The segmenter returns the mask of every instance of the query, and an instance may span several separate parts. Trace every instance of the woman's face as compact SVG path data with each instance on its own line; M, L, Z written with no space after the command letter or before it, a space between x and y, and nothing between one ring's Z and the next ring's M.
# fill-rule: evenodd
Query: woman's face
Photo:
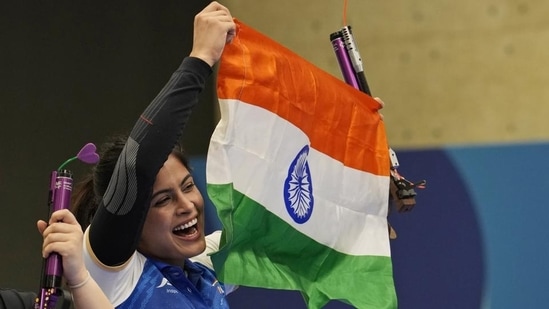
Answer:
M138 248L140 252L146 256L175 265L181 264L182 260L195 256L203 252L205 248L203 207L204 201L188 170L174 155L170 155L158 173L153 188L150 209L146 218Z

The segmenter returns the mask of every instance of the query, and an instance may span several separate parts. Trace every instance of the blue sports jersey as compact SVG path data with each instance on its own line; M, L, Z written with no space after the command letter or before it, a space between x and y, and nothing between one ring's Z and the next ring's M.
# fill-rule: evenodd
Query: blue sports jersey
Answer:
M150 308L164 308L169 309L174 308L219 309L229 308L228 304L225 298L225 291L224 287L216 278L213 272L203 265L186 260L184 270L179 267L148 259L144 266L143 272L136 286L129 297L120 305L116 307L121 309Z

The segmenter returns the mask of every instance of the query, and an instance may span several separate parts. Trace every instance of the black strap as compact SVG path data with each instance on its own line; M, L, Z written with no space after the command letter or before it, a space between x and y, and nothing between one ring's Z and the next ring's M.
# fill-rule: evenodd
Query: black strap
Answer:
M20 292L14 289L0 289L0 309L33 309L36 297L36 294L32 292Z

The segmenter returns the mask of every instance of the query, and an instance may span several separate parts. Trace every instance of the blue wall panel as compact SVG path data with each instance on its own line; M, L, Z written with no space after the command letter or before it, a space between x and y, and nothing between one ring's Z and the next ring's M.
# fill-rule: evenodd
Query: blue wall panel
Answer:
M549 248L546 244L549 237L547 226L549 211L547 199L549 166L546 159L549 155L549 144L531 144L527 145L478 147L465 147L449 149L448 153L464 179L475 204L484 239L483 247L486 254L486 266L487 282L485 290L486 300L486 308L547 308L549 301L549 295L547 291Z

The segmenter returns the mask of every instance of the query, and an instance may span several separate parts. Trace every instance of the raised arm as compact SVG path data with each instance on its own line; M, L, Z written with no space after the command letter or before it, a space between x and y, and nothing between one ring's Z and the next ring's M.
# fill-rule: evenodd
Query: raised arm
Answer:
M221 55L225 44L234 35L235 27L230 14L226 8L216 2L213 2L195 17L193 47L190 56L184 59L181 65L158 95L145 110L134 126L119 158L107 190L102 199L89 230L89 243L94 254L101 263L110 266L120 265L127 261L136 249L149 206L149 199L156 176L178 139L191 113L193 107L197 104L199 93L203 90L206 80L212 71L212 67Z

